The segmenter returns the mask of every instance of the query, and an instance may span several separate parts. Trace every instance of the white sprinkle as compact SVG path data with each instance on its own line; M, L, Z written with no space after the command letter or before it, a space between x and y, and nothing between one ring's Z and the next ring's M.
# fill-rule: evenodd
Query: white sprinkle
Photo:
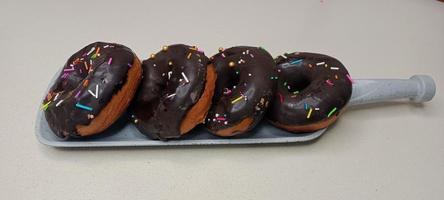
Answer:
M189 83L189 80L188 79L184 73L183 71L182 73L181 73L186 82Z
M89 93L97 99L98 99L98 88L99 90L98 85L96 85L95 92L94 94L91 90L88 90Z
M162 73L162 77L166 76L165 75L165 73Z
M251 77L253 75L250 73L247 75Z
M56 105L57 108L64 100L63 99L59 101Z
M95 50L95 47L90 48L92 49L86 54L89 55Z
M244 51L241 53L244 55L247 53Z
M90 65L92 65L92 60L90 58Z
M223 123L226 125L229 123L226 121Z
M168 79L170 79L172 74L172 71L169 71L168 74Z
M247 48L246 53L249 54L249 50Z
M321 110L319 108L315 108L316 111Z
M281 55L281 58L282 56L285 60L286 59L288 58L284 55Z
M104 48L108 48L109 46L110 45L105 45Z
M330 67L331 70L339 70L339 68L337 67Z
M171 98L175 96L177 94L173 93L175 94L171 94L167 96L167 98Z
M253 58L254 58L254 55L252 54L249 55Z
M54 101L56 101L59 95L59 94L58 92L54 98Z
M224 53L221 54L221 55L224 59L226 57Z
M326 63L324 62L320 62L315 64L318 66L323 65Z
M219 114L217 113L216 112L215 117L219 117Z

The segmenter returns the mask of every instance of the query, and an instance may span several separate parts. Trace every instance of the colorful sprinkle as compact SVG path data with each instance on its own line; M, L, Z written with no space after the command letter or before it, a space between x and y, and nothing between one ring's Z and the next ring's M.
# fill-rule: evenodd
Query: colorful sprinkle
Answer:
M64 100L63 99L59 101L56 105L57 108Z
M89 55L95 50L95 47L92 47L88 53L86 55L90 56Z
M230 62L229 63L229 67L234 67L235 65L236 64L232 61Z
M76 93L75 98L77 99L79 96L81 92L80 90Z
M79 103L75 103L77 104L75 106L82 109L90 111L94 110L90 107L86 106Z
M130 68L133 66L131 65L133 64L129 63L126 65Z
M189 81L187 77L184 72L181 72L182 75L186 82L189 83Z
M233 104L245 98L244 97L244 96L241 95L241 96L231 101L231 104Z
M331 80L328 79L325 81L328 85L333 86L334 85L332 81L331 83Z
M339 68L337 67L330 67L331 70L339 70Z
M318 66L323 65L326 63L324 62L320 62L315 64Z
M108 61L108 65L111 65L112 61L112 56Z
M167 98L171 98L175 96L177 94L175 93L168 95Z
M280 101L280 103L283 103L284 99L283 95L279 93L278 94Z
M300 60L295 60L290 62L290 64L295 65L295 64L299 64L303 62L303 59L298 59Z
M191 52L190 52L187 57L187 59L190 59L192 54Z
M88 66L86 61L84 61L84 65L86 70L88 70Z
M89 93L97 99L98 99L98 88L99 90L98 85L96 85L95 89L95 93L94 93L90 90L88 90Z
M338 109L335 107L329 112L327 117L329 117Z
M304 109L307 110L309 109L309 105L306 103L304 103Z
M310 108L308 114L307 113L307 118L308 120L311 116L313 110L314 109Z
M46 111L48 107L51 102L52 101L48 101L48 102L42 105L41 109L45 111Z

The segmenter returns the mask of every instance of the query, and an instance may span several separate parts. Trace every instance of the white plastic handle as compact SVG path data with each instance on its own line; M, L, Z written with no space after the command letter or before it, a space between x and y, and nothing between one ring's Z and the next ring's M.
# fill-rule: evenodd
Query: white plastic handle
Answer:
M414 102L418 103L430 101L434 96L436 91L436 87L434 81L430 76L424 75L415 75L408 79L362 79L354 80L353 87L352 96L350 100L349 105L357 105L380 102L402 99L409 99Z

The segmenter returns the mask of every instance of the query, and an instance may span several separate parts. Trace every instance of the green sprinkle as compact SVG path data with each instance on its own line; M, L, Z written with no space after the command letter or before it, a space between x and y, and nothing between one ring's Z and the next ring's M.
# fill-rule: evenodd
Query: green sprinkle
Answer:
M43 104L41 108L42 108L42 110L46 111L48 107L51 102L51 101L46 102L48 103Z
M284 86L288 85L287 84L287 82L284 82Z
M239 71L236 71L236 74L239 74Z
M300 92L298 91L294 91L293 94L298 94Z
M329 117L338 109L335 107L329 112L327 117Z

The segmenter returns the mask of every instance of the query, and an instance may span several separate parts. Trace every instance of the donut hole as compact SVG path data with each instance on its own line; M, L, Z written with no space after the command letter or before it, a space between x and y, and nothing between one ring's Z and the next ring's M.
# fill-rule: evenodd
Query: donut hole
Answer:
M233 70L232 69L229 75L229 80L227 86L228 89L235 89L235 87L239 84L240 80L240 72Z
M306 88L311 84L311 82L309 78L305 76L298 76L296 77L292 77L291 80L284 82L284 87L286 87L287 91L291 93L295 93L300 92Z

